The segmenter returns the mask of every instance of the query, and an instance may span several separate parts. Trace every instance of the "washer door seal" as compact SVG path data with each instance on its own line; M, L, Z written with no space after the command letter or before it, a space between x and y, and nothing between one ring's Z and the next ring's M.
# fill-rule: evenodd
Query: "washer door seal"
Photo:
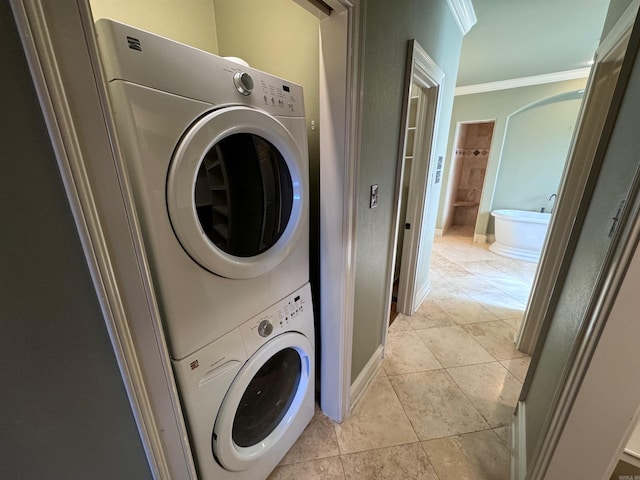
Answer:
M249 468L263 457L268 456L273 448L278 445L293 423L308 395L313 395L313 383L310 375L313 370L313 348L306 337L296 332L288 332L278 336L261 347L246 363L235 378L222 403L213 429L212 444L214 456L225 469L232 471L242 471ZM281 398L283 405L274 407L271 401L274 396L281 396L284 391L286 398ZM279 385L274 383L279 379L284 379L286 383ZM246 415L250 415L253 419L247 422ZM252 442L244 441L252 436ZM281 367L282 362L289 364Z
M245 279L257 277L273 269L287 257L295 245L301 230L302 221L307 214L306 181L302 174L303 157L299 147L287 129L275 118L260 110L243 106L234 106L210 112L194 123L185 134L176 149L169 170L167 182L167 204L170 221L180 243L189 256L204 268L218 275L235 279Z

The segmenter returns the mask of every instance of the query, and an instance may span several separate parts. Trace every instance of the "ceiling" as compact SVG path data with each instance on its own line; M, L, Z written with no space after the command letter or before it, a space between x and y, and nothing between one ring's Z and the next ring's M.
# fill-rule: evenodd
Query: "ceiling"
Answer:
M457 82L457 86L466 86L577 69L588 67L599 42L608 6L610 0L472 0L478 22L464 38Z

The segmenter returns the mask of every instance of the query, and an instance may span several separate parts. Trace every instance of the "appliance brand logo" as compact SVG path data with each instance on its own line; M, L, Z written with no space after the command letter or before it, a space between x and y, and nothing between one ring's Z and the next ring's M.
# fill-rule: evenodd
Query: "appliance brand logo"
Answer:
M197 369L199 365L199 361L197 360L195 360L191 362L190 365L191 370Z
M141 43L139 39L133 37L127 36L127 40L129 48L134 50L141 51Z

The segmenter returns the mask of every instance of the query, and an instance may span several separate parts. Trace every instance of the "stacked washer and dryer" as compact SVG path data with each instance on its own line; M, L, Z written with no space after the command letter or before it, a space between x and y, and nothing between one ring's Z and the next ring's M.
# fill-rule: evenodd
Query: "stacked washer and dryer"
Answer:
M176 377L200 479L265 479L305 428L314 414L314 325L309 279L308 161L302 87L200 50L103 18L95 24L119 143L133 197Z

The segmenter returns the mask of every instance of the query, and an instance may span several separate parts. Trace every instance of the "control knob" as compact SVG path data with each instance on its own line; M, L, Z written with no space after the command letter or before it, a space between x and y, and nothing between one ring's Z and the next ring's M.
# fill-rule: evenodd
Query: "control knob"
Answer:
M245 72L236 72L233 77L234 84L239 93L246 96L250 95L254 87L254 83L253 80L249 74Z
M259 323L258 328L258 332L260 336L265 337L269 336L272 333L273 329L273 325L267 320L263 320Z

